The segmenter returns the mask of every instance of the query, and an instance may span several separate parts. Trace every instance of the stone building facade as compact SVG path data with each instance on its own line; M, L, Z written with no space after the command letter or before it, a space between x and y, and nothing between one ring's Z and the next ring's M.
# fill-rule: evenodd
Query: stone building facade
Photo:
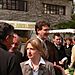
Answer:
M67 21L71 19L72 9L72 0L0 0L0 20L16 21L27 22L36 22L38 20L46 20L50 22L52 26L56 24L57 23L64 21ZM18 32L18 33L20 36L26 38L23 40L25 40L31 37L32 32L30 31L26 31L26 32L19 30L21 31L18 31L16 30L16 34Z
M43 19L48 20L51 24L55 24L62 21L66 21L71 19L72 9L72 1L70 0L0 0L0 20L10 20L8 21L12 20L11 21L13 20L18 21L22 21L33 22L34 20L34 22L38 20L39 19ZM18 10L18 6L19 8L21 10Z

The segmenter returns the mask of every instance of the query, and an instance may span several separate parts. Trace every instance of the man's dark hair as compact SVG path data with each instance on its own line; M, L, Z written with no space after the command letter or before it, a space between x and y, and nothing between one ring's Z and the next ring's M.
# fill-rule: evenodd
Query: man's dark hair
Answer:
M14 31L14 27L13 26L9 24L4 22L0 22L0 40L4 40L5 39L7 35L11 35Z
M61 37L60 33L55 33L53 36L54 39L55 37L56 36Z
M46 24L49 28L50 27L50 23L46 22L48 21L41 20L39 21L37 21L35 27L35 31L37 35L38 33L37 32L37 28L38 30L42 30L42 26L46 26Z

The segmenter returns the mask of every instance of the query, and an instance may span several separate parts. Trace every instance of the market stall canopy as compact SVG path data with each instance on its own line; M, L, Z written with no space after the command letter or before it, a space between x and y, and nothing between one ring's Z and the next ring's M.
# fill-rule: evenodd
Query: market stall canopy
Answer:
M60 29L58 30L49 30L49 33L75 33L75 29Z
M13 26L15 30L34 30L34 29L36 22L30 22L18 21L12 21L4 20L0 20L0 22L5 22L11 24Z

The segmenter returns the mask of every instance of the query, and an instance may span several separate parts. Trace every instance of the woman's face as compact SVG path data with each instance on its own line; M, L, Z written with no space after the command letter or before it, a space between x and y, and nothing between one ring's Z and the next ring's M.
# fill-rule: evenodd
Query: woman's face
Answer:
M40 56L40 52L31 45L31 43L28 43L27 46L27 55L29 59L36 59Z
M70 45L71 44L70 40L66 40L67 45Z

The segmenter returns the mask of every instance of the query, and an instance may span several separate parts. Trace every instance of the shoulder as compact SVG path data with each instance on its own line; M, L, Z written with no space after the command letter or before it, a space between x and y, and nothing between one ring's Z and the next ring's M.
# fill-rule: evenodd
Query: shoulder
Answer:
M20 63L20 64L22 68L25 64L25 61Z
M27 61L22 62L20 64L21 68L23 68L26 67L24 68L29 67L29 64L26 64Z
M16 60L15 55L4 50L5 49L0 48L0 59L1 61L0 62L5 63L9 66L11 65L9 64L15 64ZM5 65L5 64L4 63L4 65Z
M55 71L53 63L52 63L48 61L46 61L46 67L49 71L51 75L55 75Z
M52 65L54 64L48 61L46 61L46 67L50 68L48 67L53 68L54 66Z
M23 74L27 71L29 71L31 69L29 65L30 64L26 64L25 65L26 61L22 62L20 64Z
M75 48L75 44L74 46L71 47L74 48Z
M75 44L72 48L72 52L73 51L75 50Z
M45 64L52 65L54 64L46 60L45 62L47 63Z
M0 57L7 58L5 59L10 59L16 55L12 54L5 50L1 48L0 49Z

